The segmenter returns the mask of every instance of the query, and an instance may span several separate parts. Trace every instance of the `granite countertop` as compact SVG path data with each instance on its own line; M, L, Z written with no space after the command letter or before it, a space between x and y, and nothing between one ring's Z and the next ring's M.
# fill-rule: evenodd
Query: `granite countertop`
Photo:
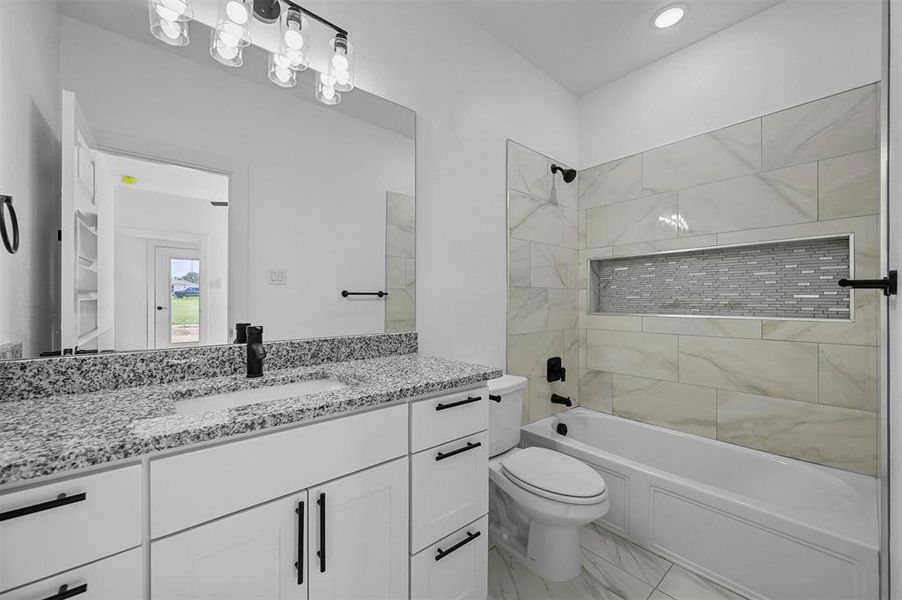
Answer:
M317 419L405 401L418 396L479 383L502 375L500 369L416 354L406 354L270 371L257 380L236 375L90 393L62 395L0 403L0 486L120 460L290 424L302 424ZM338 379L349 387L304 396L191 414L177 414L175 408L179 400L241 390L323 378Z

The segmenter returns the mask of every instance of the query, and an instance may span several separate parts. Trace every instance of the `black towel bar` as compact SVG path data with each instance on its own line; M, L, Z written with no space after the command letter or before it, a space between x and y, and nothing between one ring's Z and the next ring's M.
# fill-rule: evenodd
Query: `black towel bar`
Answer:
M346 298L350 296L376 296L382 298L388 296L388 292L380 290L376 292L352 292L344 289L341 293L342 297Z

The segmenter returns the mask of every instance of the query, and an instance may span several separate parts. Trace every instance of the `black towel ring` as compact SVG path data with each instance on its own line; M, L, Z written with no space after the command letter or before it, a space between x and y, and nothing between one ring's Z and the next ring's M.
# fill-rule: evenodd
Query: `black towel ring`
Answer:
M6 249L10 254L14 254L18 251L20 238L19 233L19 227L16 212L13 206L13 198L9 196L0 195L0 237ZM7 212L12 230L12 242L10 242L10 234L7 228L6 220Z

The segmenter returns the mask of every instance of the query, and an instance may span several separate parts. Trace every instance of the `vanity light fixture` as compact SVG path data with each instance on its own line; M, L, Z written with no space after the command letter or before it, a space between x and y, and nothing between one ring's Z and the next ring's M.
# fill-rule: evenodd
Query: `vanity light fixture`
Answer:
M238 67L243 66L243 50L252 43L249 25L252 15L263 24L278 24L279 34L278 49L270 52L268 64L268 77L276 85L286 88L296 87L297 73L307 69L312 36L310 19L335 32L330 43L331 52L325 70L315 75L315 97L324 104L335 105L341 101L341 94L352 91L355 86L355 71L354 50L347 31L290 0L224 0L221 5L218 23L211 31L210 55L225 66ZM170 45L181 46L189 44L189 22L195 17L189 0L149 0L151 32L156 38Z
M673 26L680 22L685 16L687 12L687 6L683 4L673 4L663 8L656 13L653 19L652 23L655 28L662 29L668 28Z

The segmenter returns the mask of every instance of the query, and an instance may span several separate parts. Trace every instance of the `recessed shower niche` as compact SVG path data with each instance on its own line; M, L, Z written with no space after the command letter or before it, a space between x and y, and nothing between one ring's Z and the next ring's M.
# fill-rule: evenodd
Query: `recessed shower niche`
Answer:
M837 236L667 252L643 255L589 260L589 313L795 319L852 320L851 289L838 287L838 280L853 277L853 235Z

